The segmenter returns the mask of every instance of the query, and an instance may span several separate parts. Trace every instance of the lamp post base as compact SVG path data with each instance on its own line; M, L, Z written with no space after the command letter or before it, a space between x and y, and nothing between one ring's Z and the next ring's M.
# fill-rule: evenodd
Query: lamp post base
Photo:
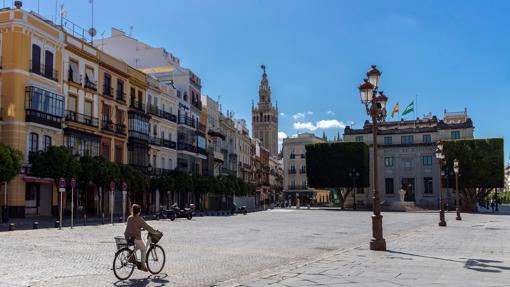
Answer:
M376 214L372 215L372 226L373 236L371 240L370 241L370 250L381 251L386 251L386 242L382 235L382 215L374 215Z
M386 242L384 238L378 239L372 238L370 242L370 250L379 251L386 251Z
M447 226L446 221L441 221L437 224L442 227L443 227Z

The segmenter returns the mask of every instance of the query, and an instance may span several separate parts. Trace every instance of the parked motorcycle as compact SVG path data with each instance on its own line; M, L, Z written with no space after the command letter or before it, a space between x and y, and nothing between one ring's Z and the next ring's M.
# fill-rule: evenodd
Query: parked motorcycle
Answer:
M247 215L247 210L246 206L241 206L239 207L235 206L235 213L240 214Z
M159 213L157 215L158 219L169 219L172 221L174 221L176 218L177 217L175 211L172 209L167 210L165 209L160 209Z
M178 203L174 203L171 207L170 209L174 212L176 217L185 218L186 218L189 220L191 220L193 215L194 205L195 204L190 204L190 206L191 207L182 209L176 204Z

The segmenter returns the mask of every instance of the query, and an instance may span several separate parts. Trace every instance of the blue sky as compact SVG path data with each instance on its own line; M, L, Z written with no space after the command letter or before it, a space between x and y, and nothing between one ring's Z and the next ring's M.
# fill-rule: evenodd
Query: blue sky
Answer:
M251 127L250 114L251 101L256 100L261 73L260 64L266 64L273 97L284 115L280 116L279 130L290 136L311 126L319 136L325 130L329 138L336 135L340 128L316 128L334 125L353 122L355 127L360 127L367 117L358 97L357 88L370 64L377 64L382 71L381 87L390 98L389 105L400 102L401 110L418 95L417 117L430 112L441 117L444 111L463 111L465 107L475 124L475 137L509 137L510 41L508 34L510 1L417 1L249 0L197 0L175 1L95 0L94 22L99 34L109 35L111 26L127 30L133 25L133 36L156 47L164 47L180 58L183 65L190 68L201 77L204 93L216 99L220 96L223 110L233 110L236 117L245 118ZM84 27L91 25L89 0L57 0L59 6L63 1L69 19ZM55 0L41 1L41 14L49 18L55 15ZM24 9L37 10L37 0L24 0ZM505 141L505 161L509 162L510 141Z

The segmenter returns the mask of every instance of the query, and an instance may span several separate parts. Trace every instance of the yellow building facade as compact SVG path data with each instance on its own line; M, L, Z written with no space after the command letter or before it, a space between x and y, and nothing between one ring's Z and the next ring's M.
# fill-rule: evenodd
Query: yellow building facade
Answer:
M23 152L24 167L20 175L9 183L7 189L7 206L11 216L38 215L51 215L57 205L57 194L53 187L51 179L34 178L29 175L28 162L30 153L45 149L49 146L62 144L64 109L65 102L62 87L62 55L64 47L64 34L57 28L36 15L17 9L2 9L0 13L0 56L1 60L0 79L0 119L0 142ZM4 195L0 202L4 205Z

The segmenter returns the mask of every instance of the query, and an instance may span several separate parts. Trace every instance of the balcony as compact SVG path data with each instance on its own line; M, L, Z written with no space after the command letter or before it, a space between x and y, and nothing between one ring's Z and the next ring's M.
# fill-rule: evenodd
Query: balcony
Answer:
M308 188L308 186L306 185L289 185L288 188L290 190L307 190Z
M150 137L149 143L153 145L170 148L172 149L176 149L176 142L170 140L154 137Z
M68 121L78 123L92 127L98 128L99 126L98 118L96 118L86 115L82 114L69 110L66 111L65 120Z
M154 176L161 176L170 174L173 171L169 169L159 168L151 168L149 172L149 175Z
M69 71L68 76L68 81L69 83L73 83L80 86L82 85L82 76L77 74L73 74L72 71Z
M190 117L184 115L180 115L178 118L178 124L183 124L193 128L196 128L196 124L194 120Z
M203 155L207 155L206 150L206 149L198 147L197 148L198 153Z
M148 105L148 109L147 109L150 114L166 119L173 122L177 122L177 117L169 112L167 112L158 108L157 106L152 105Z
M204 124L198 123L198 132L205 136L206 132L206 126Z
M116 100L124 102L126 101L126 94L121 90L117 90L116 95Z
M149 135L148 133L144 133L139 131L133 130L130 129L128 132L128 137L137 139L145 141L149 141Z
M290 174L296 174L297 172L297 170L295 169L291 169L287 172Z
M197 108L197 109L202 110L202 102L199 100L192 100L192 105Z
M103 119L102 122L102 129L106 131L113 132L115 132L114 128L114 124L113 121L107 119Z
M237 171L236 170L232 170L228 168L224 167L223 166L220 170L220 172L222 175L226 175L235 176L237 175Z
M290 159L295 159L295 154L290 154L290 158L289 156Z
M183 143L180 142L177 144L178 150L186 151L194 153L198 152L197 151L197 147L191 144Z
M306 169L300 169L299 173L302 174L306 174Z
M85 76L85 82L84 87L87 89L94 90L92 91L97 91L97 82L90 81L87 76L86 78Z
M103 95L106 96L113 97L114 91L113 93L113 88L109 86L105 85L103 85Z
M58 71L51 66L47 66L41 63L37 63L32 61L30 61L30 66L29 71L32 73L37 74L44 77L54 81L58 81Z
M62 118L58 116L53 115L33 109L26 109L26 115L25 120L28 122L32 122L41 124L61 129L62 125Z
M126 125L121 123L117 123L113 126L115 126L115 133L123 135L126 135Z
M131 99L129 108L143 112L145 112L145 110L141 101L137 101L133 99Z

